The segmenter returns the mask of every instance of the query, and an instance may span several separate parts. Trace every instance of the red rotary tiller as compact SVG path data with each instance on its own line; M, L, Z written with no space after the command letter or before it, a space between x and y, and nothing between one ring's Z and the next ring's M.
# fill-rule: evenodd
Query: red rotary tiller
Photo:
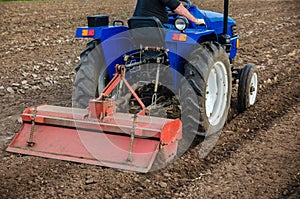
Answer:
M23 126L7 149L7 151L25 154L85 163L93 164L127 170L142 172L146 172L150 170L159 150L166 161L171 161L176 154L178 142L182 136L181 120L175 119L176 120L154 117L145 115L146 110L143 103L128 83L124 77L125 71L125 67L117 64L115 76L103 91L99 98L90 100L88 109L83 109L45 105L27 108L22 114ZM141 106L142 110L137 114L119 113L115 111L115 101L107 97L116 87L122 80L129 90Z

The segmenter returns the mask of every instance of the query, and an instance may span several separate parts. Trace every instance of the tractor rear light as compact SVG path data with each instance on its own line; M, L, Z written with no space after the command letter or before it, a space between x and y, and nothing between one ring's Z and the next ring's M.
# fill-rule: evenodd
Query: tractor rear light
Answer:
M95 34L95 30L90 30L84 29L86 30L82 30L82 36L94 36Z
M94 36L95 35L95 31L93 30L89 30L88 32L88 36Z
M82 30L82 36L87 36L88 34L88 30Z
M187 35L186 34L182 34L174 33L172 37L172 40L176 41L180 41L185 42L187 39Z

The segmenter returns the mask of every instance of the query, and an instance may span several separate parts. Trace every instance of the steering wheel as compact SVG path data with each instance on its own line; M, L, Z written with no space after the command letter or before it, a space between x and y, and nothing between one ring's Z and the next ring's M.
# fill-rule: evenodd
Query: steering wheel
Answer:
M183 2L184 7L187 9L189 9L192 5L193 4L189 1L191 0L180 0L178 1ZM168 14L168 16L176 16L178 15L174 12L168 7L166 7Z

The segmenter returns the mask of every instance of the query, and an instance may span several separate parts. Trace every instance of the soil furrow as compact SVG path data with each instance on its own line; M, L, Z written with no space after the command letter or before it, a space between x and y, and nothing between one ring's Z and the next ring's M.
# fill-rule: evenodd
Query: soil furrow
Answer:
M237 21L241 44L236 64L241 66L250 62L258 65L260 76L260 87L257 104L241 114L236 114L236 92L233 98L232 117L226 126L212 151L204 158L199 158L199 152L205 141L194 147L171 165L162 170L146 174L126 173L108 168L8 153L3 150L21 125L15 121L24 108L35 104L46 103L65 106L71 103L72 78L77 57L87 41L73 39L75 28L86 24L86 16L96 14L110 14L110 20L119 19L127 20L132 14L135 1L129 0L118 0L106 1L96 0L86 3L82 0L69 0L65 1L41 2L0 2L0 10L3 16L0 20L0 58L1 62L0 93L1 98L0 129L0 176L2 180L0 186L0 198L151 198L247 198L284 197L297 198L299 194L299 141L299 113L300 85L299 50L300 46L299 13L300 5L297 0L234 0L230 1L230 15ZM222 12L222 4L218 1L205 1L195 0L194 3L204 9Z

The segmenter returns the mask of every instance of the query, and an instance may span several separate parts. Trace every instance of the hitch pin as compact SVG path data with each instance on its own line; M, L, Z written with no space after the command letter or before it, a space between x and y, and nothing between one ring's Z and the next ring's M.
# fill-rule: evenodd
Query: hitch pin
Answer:
M134 114L133 118L133 122L132 131L130 137L130 146L128 156L127 161L132 162L132 157L133 145L135 133L136 125L137 118L137 114Z

